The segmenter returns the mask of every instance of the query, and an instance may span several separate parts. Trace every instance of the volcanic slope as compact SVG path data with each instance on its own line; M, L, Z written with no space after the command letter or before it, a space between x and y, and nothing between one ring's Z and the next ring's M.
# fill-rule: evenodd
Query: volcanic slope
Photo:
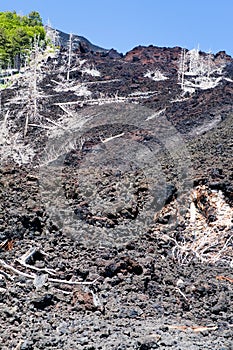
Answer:
M0 337L3 350L14 349L145 349L232 349L232 285L233 281L232 266L233 143L232 139L233 93L233 60L224 51L214 55L180 48L136 47L124 56L113 50L98 50L86 41L86 47L77 45L71 54L64 48L53 54L39 54L29 67L6 81L1 91L1 146L0 191L1 201L0 236L0 288L1 330Z

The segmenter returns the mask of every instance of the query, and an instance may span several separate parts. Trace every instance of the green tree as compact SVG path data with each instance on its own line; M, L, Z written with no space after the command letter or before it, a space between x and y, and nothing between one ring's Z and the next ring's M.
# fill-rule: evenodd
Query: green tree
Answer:
M26 52L30 49L31 43L35 37L39 38L39 42L44 42L45 36L45 31L40 14L35 11L30 12L27 16L23 16L16 14L16 12L8 12L0 12L0 61L1 66L6 67L9 63L12 65L17 61L17 66L24 62Z
M5 29L4 28L0 28L0 61L5 62L7 62L8 58L8 53L6 51L7 43L8 41Z
M35 11L33 11L28 14L29 24L31 26L40 26L44 25L42 23L42 19L39 13Z

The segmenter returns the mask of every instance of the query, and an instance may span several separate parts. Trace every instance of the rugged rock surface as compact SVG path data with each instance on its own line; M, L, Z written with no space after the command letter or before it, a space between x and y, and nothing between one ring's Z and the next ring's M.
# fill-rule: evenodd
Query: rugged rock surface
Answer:
M88 40L85 38L84 37L72 34L72 46L73 50L78 50L83 53L92 52L96 53L99 52L106 52L110 51L93 44ZM58 37L58 43L61 48L67 49L68 45L69 45L70 35L59 30L56 30Z
M56 55L38 58L39 64L11 78L9 87L1 91L1 149L0 190L1 201L0 234L0 292L1 338L2 349L90 349L202 349L221 350L232 349L232 282L232 260L233 148L232 59L223 52L213 55L178 48L138 47L123 56L112 50L100 50L79 37L82 46L75 44L70 61L65 46ZM63 35L65 42L69 36Z

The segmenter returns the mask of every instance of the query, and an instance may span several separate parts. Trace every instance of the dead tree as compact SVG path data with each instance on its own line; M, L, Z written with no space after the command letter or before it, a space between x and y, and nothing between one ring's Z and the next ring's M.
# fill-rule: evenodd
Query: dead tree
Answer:
M34 37L33 50L32 48L31 56L32 62L32 71L29 78L29 89L30 93L29 98L29 103L30 107L26 114L26 117L24 131L24 137L26 136L28 129L29 118L29 114L32 115L32 116L35 121L37 114L37 109L38 91L37 84L38 74L37 70L38 66L39 46L39 37Z
M184 87L184 79L185 73L186 57L186 53L184 48L183 50L182 48L180 61L178 75L178 79L181 84L181 88L183 91Z
M72 35L70 32L69 39L69 44L68 59L67 74L67 81L69 81L70 75L71 58L72 54Z
M49 20L48 21L48 22L46 26L46 39L48 39L54 47L60 46L59 34L58 33L56 29L52 28L52 26Z

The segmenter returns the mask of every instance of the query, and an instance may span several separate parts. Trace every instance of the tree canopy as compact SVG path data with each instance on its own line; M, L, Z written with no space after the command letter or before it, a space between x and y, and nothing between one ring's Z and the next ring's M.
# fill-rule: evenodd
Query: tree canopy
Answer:
M42 19L39 13L35 11L30 12L28 15L19 15L15 12L6 11L8 12L0 12L0 66L5 67L9 65L13 66L16 58L20 58L21 62L24 59L27 52L30 48L32 42L35 37L39 38L40 43L45 39L45 30L43 26Z

